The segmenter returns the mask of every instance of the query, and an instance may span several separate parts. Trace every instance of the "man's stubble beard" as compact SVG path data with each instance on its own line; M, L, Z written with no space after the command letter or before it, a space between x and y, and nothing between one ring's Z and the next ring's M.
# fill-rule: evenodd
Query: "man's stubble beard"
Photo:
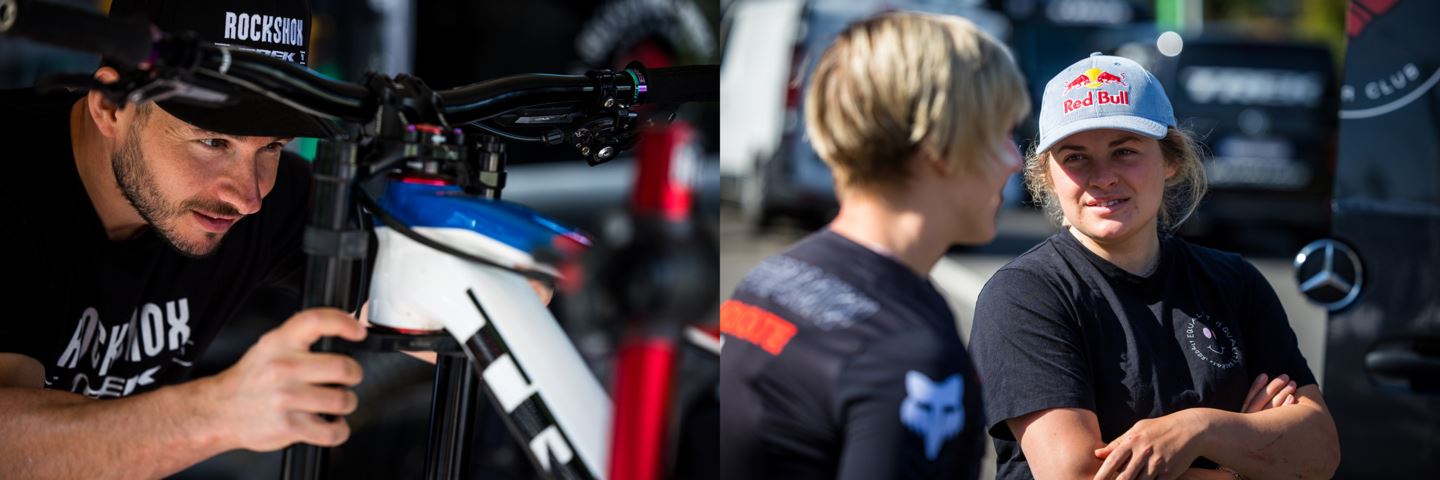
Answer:
M177 225L182 219L183 214L190 211L190 207L205 204L197 199L188 200L179 206L167 201L151 174L142 157L139 134L140 125L136 125L129 132L120 146L112 155L112 166L116 181L124 196L151 228L155 229L162 240L177 252L186 257L197 259L206 258L219 249L220 241L209 245L192 243L185 240L178 231ZM235 214L234 209L228 205L216 202L208 205L210 212L231 215ZM206 238L214 239L220 234L205 232Z

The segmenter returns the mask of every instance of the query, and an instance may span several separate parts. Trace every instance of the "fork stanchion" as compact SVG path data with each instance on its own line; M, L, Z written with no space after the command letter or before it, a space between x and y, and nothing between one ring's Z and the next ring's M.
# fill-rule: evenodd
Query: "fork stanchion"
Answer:
M304 249L308 257L302 304L303 308L334 307L353 312L355 305L355 263L366 255L368 238L364 232L347 224L352 214L351 191L356 170L357 146L346 140L322 140L315 160L309 223L305 232ZM288 480L316 480L325 477L328 449L308 444L295 444L286 449L282 457L281 478ZM311 349L327 353L336 350L334 339L326 337L319 340Z
M477 415L479 388L478 379L473 366L465 357L440 355L437 359L430 419L425 479L456 480L469 477L470 465L466 460L472 444L473 428Z

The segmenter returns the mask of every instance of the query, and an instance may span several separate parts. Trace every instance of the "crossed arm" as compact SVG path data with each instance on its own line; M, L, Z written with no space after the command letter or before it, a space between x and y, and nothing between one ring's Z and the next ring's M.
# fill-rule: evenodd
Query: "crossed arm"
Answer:
M1201 478L1234 479L1229 472L1188 468L1195 458L1203 456L1247 478L1293 477L1304 478L1329 478L1335 473L1340 455L1336 430L1317 385L1296 388L1284 375L1266 384L1262 375L1253 386L1242 413L1206 408L1191 408L1158 418L1142 420L1107 445L1102 441L1096 415L1088 410L1072 408L1047 409L1007 420L1036 478L1152 479Z

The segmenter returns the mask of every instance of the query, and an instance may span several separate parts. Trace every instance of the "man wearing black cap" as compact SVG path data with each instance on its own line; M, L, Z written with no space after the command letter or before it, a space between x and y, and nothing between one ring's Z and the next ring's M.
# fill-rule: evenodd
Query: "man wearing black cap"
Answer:
M315 414L345 415L356 409L356 396L343 388L360 382L361 367L347 356L308 352L309 345L323 335L360 340L366 331L346 313L332 309L306 309L265 335L236 365L218 375L188 381L192 364L258 286L299 284L305 260L300 248L310 179L304 161L281 150L295 136L323 136L324 124L253 95L241 96L219 109L169 102L118 107L96 92L41 96L28 89L0 93L0 136L11 149L26 145L27 155L8 155L0 187L8 195L4 234L0 236L0 271L18 280L0 291L6 312L0 324L0 478L161 477L230 449L275 450L296 442L333 446L345 441L350 431L342 418L328 423ZM310 26L307 1L225 0L152 2L116 0L111 15L142 14L166 31L194 30L203 38L305 64ZM94 77L109 84L120 76L114 68L102 65Z

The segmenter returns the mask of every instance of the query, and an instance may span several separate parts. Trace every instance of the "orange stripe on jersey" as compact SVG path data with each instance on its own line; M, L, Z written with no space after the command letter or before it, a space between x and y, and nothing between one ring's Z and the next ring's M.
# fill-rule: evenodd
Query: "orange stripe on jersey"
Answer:
M728 300L721 306L720 315L721 331L755 344L773 355L779 355L797 331L796 327L791 323L766 310L734 300Z

